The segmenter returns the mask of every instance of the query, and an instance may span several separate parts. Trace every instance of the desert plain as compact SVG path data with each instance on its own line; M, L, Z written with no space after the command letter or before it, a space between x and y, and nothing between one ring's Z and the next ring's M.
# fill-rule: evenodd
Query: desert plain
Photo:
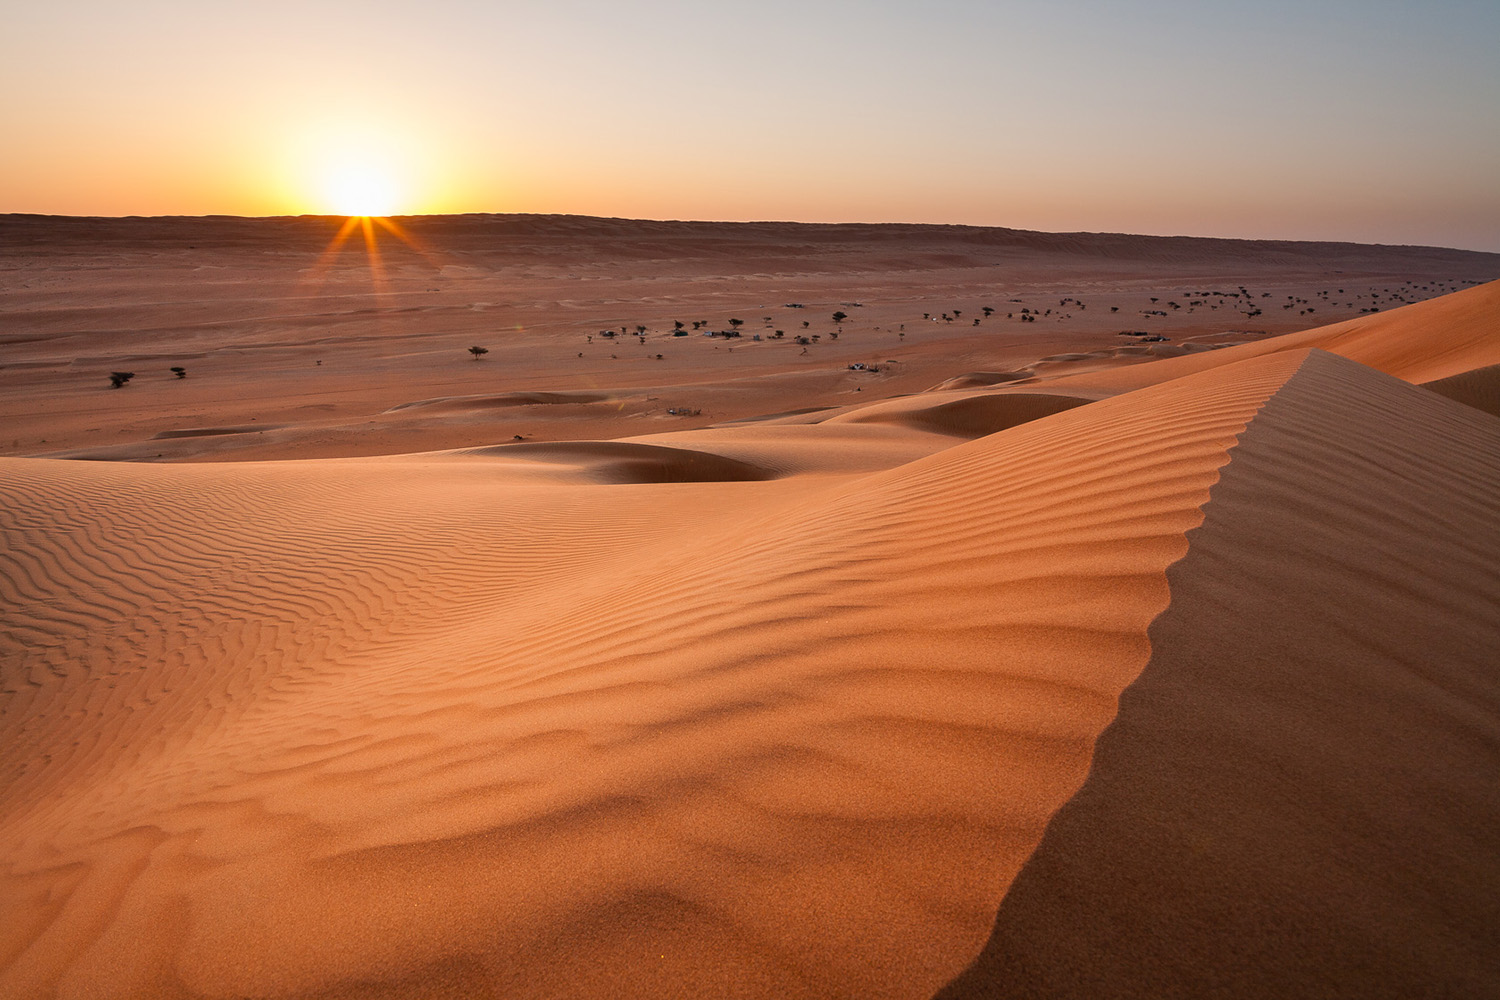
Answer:
M1432 248L1045 233L963 227L675 223L565 217L83 219L5 215L0 235L0 995L20 998L1489 996L1500 984L1500 255Z

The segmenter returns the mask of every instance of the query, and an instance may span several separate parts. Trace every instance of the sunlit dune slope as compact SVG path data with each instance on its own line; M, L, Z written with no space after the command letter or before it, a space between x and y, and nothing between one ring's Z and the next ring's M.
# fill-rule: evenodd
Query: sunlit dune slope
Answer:
M1261 409L1234 447L1183 559L1168 570L1172 602L1151 627L1152 659L1120 699L1119 715L1099 739L1089 779L1057 816L1008 893L982 957L941 997L1490 997L1500 983L1500 780L1500 680L1495 652L1500 622L1500 420L1338 357L1315 351Z
M921 997L938 988L979 952L1006 887L1087 771L1095 739L1151 653L1146 628L1168 604L1167 567L1178 558L1238 434L1304 359L1284 353L1079 407L967 442L898 424L830 424L827 433L853 441L908 433L919 456L885 472L840 466L799 427L736 428L729 460L780 478L678 483L627 482L671 464L668 445L314 462L141 466L20 459L0 461L4 693L0 750L9 772L0 795L0 993L9 996ZM552 479L517 471L552 465Z
M1315 348L1331 352L1415 384L1447 378L1473 369L1500 364L1500 280L1429 300L1331 325L1217 350L1101 371L1062 376L1045 383L1049 391L1065 392L1077 387L1126 391L1263 355Z

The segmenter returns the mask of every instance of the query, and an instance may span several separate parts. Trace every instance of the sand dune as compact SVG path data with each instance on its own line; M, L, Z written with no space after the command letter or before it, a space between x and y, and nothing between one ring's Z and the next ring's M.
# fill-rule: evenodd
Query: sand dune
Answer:
M582 480L605 483L665 483L758 481L775 477L775 471L718 454L694 449L624 441L600 442L517 443L467 451L467 455L486 455L511 461L566 466Z
M465 387L375 356L358 371L396 373L357 391L374 457L149 464L0 456L0 996L11 997L660 997L1197 996L1486 994L1497 982L1500 691L1489 660L1500 625L1500 420L1482 410L1499 356L1500 283L1318 329L1144 363L1112 346L1033 369L957 338L874 373L802 362L796 347L733 378L685 366L678 382L519 379ZM255 415L215 403L216 388L161 379L150 391L198 393L79 455L299 455L352 423L316 424L305 408L344 405L324 377L336 354ZM862 229L860 265L951 254L1040 255L1074 276L1104 260L1177 259L1227 269L1234 245ZM621 260L744 255L758 267L792 266L783 226L714 229L587 220L515 220L503 253L536 268L562 230L582 246L619 240ZM574 407L613 431L605 441L527 440L519 420ZM664 411L698 396L738 400L717 427L686 427ZM455 220L444 273L490 260L458 255L492 228ZM841 226L807 234L834 257L852 252ZM1288 266L1307 249L1268 243L1254 252ZM1031 360L1060 356L1050 335L1030 343ZM706 340L692 348L717 366L729 355ZM224 245L259 254L260 229ZM1369 248L1372 268L1413 254ZM476 380L488 362L445 361Z
M1500 364L1470 369L1448 377L1422 383L1423 387L1446 397L1496 416L1500 416Z
M506 995L581 995L610 982L613 995L705 995L728 978L746 995L911 996L934 990L978 949L1002 889L1086 771L1093 739L1149 654L1145 628L1167 602L1166 575L1238 431L1293 366L1278 359L1228 377L1217 373L1058 414L876 474L756 483L540 487L508 482L486 457L158 468L10 459L5 468L9 605L5 758L20 766L3 802L9 897L33 919L10 926L8 993L82 995L110 981L149 991L225 994L377 993L432 976Z
M924 429L965 438L984 436L1081 405L1089 401L1078 396L1018 391L1004 395L992 394L968 395L936 401L929 396L893 400L829 418L828 423L897 423L917 429Z
M1088 781L1058 815L1004 901L990 942L974 967L941 997L1485 996L1499 984L1500 789L1494 768L1500 748L1500 686L1494 653L1500 618L1500 421L1319 351L1269 399L1234 447L1183 560L1170 568L1171 605L1151 626L1152 657L1099 742Z
M1497 334L1497 316L1500 312L1500 282L1492 282L1436 299L1326 326L1206 353L1060 378L1060 383L1121 391L1148 385L1252 357L1313 348L1325 350L1411 382L1421 383L1448 378L1475 369L1500 364L1500 338Z

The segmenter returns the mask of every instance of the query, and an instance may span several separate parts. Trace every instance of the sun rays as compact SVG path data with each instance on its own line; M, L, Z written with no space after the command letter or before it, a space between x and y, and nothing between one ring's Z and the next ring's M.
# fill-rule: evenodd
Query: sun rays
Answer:
M389 234L435 269L441 267L441 263L409 230L394 219L382 216L352 215L347 217L320 255L305 280L315 291L323 285L332 269L342 256L346 245L357 232L361 238L372 291L378 310L382 299L391 291L380 241L381 232Z

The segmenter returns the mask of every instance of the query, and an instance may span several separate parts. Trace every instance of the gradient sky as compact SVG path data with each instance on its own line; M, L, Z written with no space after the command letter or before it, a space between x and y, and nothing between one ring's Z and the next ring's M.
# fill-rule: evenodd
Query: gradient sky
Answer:
M0 40L0 211L69 214L289 214L334 212L325 176L355 163L390 179L396 212L559 212L647 218L950 222L1038 229L1419 243L1500 251L1500 4L1496 0L1232 2L982 0L685 2L678 0L191 1L12 0Z

